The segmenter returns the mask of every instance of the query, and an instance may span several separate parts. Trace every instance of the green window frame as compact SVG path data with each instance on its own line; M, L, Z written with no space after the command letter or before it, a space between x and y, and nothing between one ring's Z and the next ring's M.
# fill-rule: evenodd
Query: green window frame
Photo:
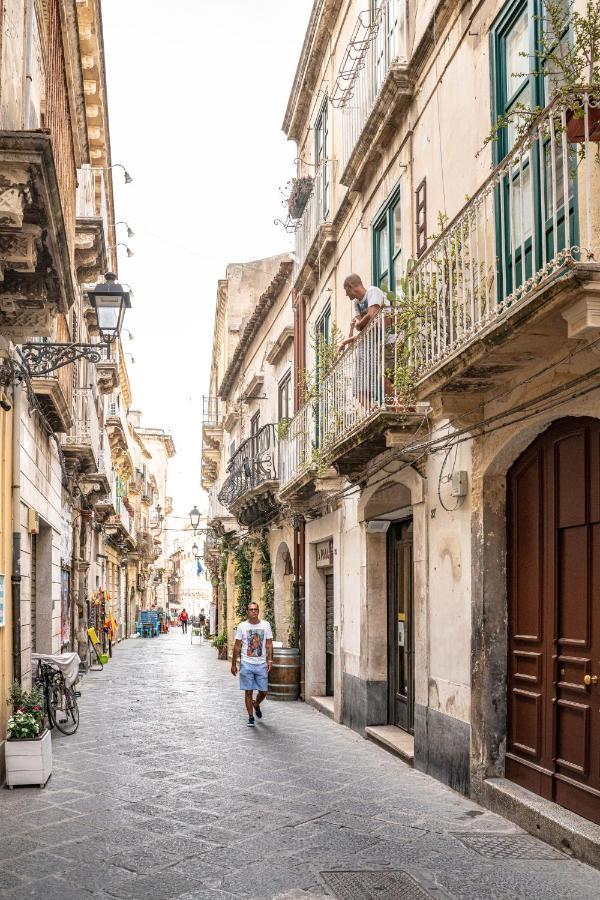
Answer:
M396 292L396 288L402 275L403 259L402 233L401 196L401 187L397 186L375 218L372 228L372 242L373 284L385 291Z
M318 198L320 216L325 220L330 210L330 197L331 193L329 159L329 131L328 98L325 97L316 119L314 127L315 153L315 171L321 179Z
M555 152L555 162L559 192L557 196L557 230L554 234L549 186L551 182L550 143L548 139L541 149L536 143L525 156L525 161L514 167L510 180L506 174L497 189L495 198L496 242L498 259L503 261L498 270L498 301L505 298L542 266L542 245L544 241L546 259L555 254L554 241L559 251L565 247L565 218L562 171L563 162L560 144ZM544 108L550 100L548 79L544 74L535 53L540 44L543 10L543 0L512 0L500 13L490 29L491 101L492 124L520 103L532 108ZM501 130L493 146L493 163L497 166L511 150L515 141L515 126L511 124ZM577 245L575 206L576 201L575 176L569 178L570 245ZM570 39L567 28L560 40Z

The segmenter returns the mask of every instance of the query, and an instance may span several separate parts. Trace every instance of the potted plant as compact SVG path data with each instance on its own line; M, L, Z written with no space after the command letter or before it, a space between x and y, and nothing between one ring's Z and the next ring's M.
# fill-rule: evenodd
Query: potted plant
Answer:
M228 640L227 633L224 629L212 642L212 646L216 647L218 651L218 660L226 660L228 657Z
M50 733L44 726L43 699L40 689L34 688L29 692L24 691L19 683L15 681L6 702L13 707L13 713L8 722L7 740L5 746L6 779L7 785L11 789L16 785L37 785L44 787L52 772L52 747Z
M287 199L287 207L290 218L295 219L301 218L312 192L314 180L312 176L301 176L292 179L289 183L290 188L290 192Z

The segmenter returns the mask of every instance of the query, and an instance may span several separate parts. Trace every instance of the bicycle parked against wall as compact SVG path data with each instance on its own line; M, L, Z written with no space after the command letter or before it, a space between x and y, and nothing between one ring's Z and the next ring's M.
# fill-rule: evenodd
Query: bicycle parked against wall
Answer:
M50 728L56 727L59 731L66 735L71 735L76 732L79 724L79 712L74 684L68 684L62 670L51 657L35 655L37 659L37 670L35 680L36 685L42 690L44 698L44 708Z

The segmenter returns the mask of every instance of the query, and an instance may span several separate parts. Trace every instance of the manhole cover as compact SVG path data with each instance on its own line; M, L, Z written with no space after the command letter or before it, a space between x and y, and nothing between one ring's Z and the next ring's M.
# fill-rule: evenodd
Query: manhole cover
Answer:
M437 897L447 897L448 895L435 889L431 893L427 890L408 872L401 870L380 870L378 871L326 871L320 873L327 886L333 891L339 900L430 900Z
M484 857L494 859L500 858L529 859L566 860L566 855L533 837L525 835L518 835L512 836L488 834L460 834L454 833L454 835L463 845Z

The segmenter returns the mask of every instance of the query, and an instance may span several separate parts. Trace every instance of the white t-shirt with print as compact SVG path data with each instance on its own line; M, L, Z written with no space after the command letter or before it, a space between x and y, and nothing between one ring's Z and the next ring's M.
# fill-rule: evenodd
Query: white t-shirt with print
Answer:
M240 623L236 632L236 640L240 640L242 644L240 660L243 664L262 666L266 665L267 659L266 641L273 638L271 626L268 621L262 620L254 624L246 620Z

